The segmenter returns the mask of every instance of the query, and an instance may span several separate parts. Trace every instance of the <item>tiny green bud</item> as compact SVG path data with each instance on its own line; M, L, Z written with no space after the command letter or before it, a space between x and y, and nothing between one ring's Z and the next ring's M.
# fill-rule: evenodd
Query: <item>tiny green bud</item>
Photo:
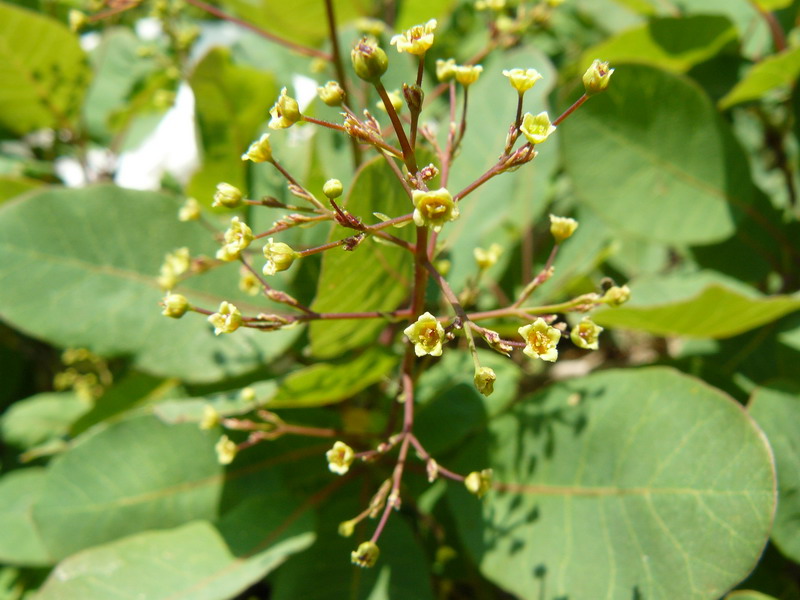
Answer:
M484 469L479 472L475 471L468 474L464 480L464 485L468 491L479 498L483 497L491 488L493 469Z
M257 396L256 392L254 388L248 386L241 389L239 395L242 400L246 402L253 402L256 400Z
M377 83L388 68L388 58L385 52L379 47L374 39L367 37L363 37L356 45L351 52L351 60L355 71L358 77L371 83Z
M241 159L245 161L249 160L255 163L270 162L273 160L270 139L269 141L270 135L265 133L257 140L250 145L246 153L242 154Z
M403 33L393 36L390 41L390 45L396 45L398 52L405 52L419 56L424 55L434 42L434 32L437 27L437 23L436 19L432 19L423 25L416 25Z
M218 462L222 465L227 465L232 463L238 451L237 444L231 440L226 435L222 435L215 446Z
M427 312L418 317L417 321L406 328L403 332L407 337L415 346L414 348L416 356L420 357L427 354L433 356L441 356L442 352L442 346L445 336L444 328L438 320L431 313Z
M355 453L350 446L340 441L336 441L330 450L326 451L326 458L328 463L328 467L330 471L336 474L343 475L347 473L355 457Z
M228 183L223 182L218 184L217 184L212 205L212 207L218 207L235 208L241 205L243 197L241 190L234 186Z
M287 88L283 87L281 91L279 98L270 110L271 119L268 124L269 129L284 129L301 120L302 116L300 112L298 102L287 94Z
M615 69L609 69L608 62L600 61L599 59L595 59L587 70L583 76L583 81L586 94L590 96L603 91L609 86L610 78Z
M479 392L483 395L489 397L493 392L493 387L496 380L496 375L492 368L485 367L481 367L476 370L474 376L474 383Z
M71 9L68 14L68 21L70 30L74 33L80 32L89 22L87 15L81 11L75 9Z
M447 60L437 59L436 64L436 73L437 79L441 82L446 82L452 80L456 74L456 60L451 58Z
M431 227L435 232L439 232L445 223L456 219L459 215L459 210L450 193L445 187L438 190L430 191L412 190L412 200L415 207L413 218L415 225Z
M341 106L344 100L345 94L344 90L337 81L328 81L324 86L316 88L320 98L327 106Z
M263 269L263 275L274 275L278 272L287 270L291 267L295 259L299 256L289 245L282 242L273 242L273 238L269 238L268 242L263 248L263 253L267 261Z
M338 527L338 532L340 536L345 537L350 537L354 533L354 529L357 522L355 519L345 521L341 522Z
M602 299L607 304L610 306L615 307L619 306L625 303L630 299L631 293L627 285L620 286L613 286L606 291Z
M547 112L546 111L534 116L529 112L524 115L522 124L520 128L524 135L531 144L539 144L545 141L551 133L555 131L556 127L552 125Z
M539 359L550 362L555 362L558 357L557 345L561 336L561 332L557 329L548 325L542 318L537 318L535 322L519 328L518 332L526 343L523 353L534 359Z
M225 244L216 252L216 259L228 262L238 259L243 251L247 248L254 238L251 230L248 225L239 219L239 217L234 217L231 221L229 229L225 231L224 238Z
M518 68L509 70L505 70L501 73L505 76L508 77L513 88L517 90L520 95L535 85L537 81L544 77L535 69L529 69L525 70Z
M221 421L221 416L213 406L209 404L205 404L203 411L203 414L199 426L200 430L209 430L217 426Z
M502 247L496 243L492 243L488 250L484 250L483 248L477 247L473 250L474 258L479 268L482 270L488 269L496 264L502 252Z
M232 333L238 329L242 322L242 317L241 313L235 305L226 301L222 301L219 307L218 312L214 313L208 317L208 321L215 327L214 332L216 336L222 333Z
M376 563L380 553L378 546L373 541L367 541L360 544L357 550L351 552L351 562L356 565L363 568L368 568L374 566Z
M162 315L173 318L180 318L189 310L190 306L188 300L183 295L170 293L162 301L163 308Z
M341 196L343 192L343 186L340 180L336 179L328 179L323 186L323 192L326 197L330 199L335 199Z
M189 197L180 208L178 214L179 221L184 222L199 220L201 216L201 211L199 202L195 198Z
M598 338L600 334L604 329L596 324L587 317L583 317L580 323L571 330L570 335L571 341L577 346L584 349L597 350L599 346Z
M479 77L483 70L482 65L475 65L473 66L467 65L455 67L455 77L458 83L465 87L467 87L478 80Z
M550 230L557 244L561 243L573 235L579 224L577 221L571 218L560 217L550 214Z

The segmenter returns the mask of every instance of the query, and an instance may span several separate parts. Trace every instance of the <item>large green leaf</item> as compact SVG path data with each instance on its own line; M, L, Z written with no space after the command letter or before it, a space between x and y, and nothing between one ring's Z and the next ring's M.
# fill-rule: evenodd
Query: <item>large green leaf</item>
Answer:
M582 69L587 68L594 59L600 58L614 64L630 61L654 65L670 71L685 72L695 65L709 59L730 43L737 39L737 31L726 17L710 15L699 15L680 18L657 18L637 27L625 31L594 46L583 53L580 63Z
M738 590L726 596L724 600L777 600L776 598L756 591L748 590Z
M398 246L380 244L368 239L351 252L336 248L325 253L322 260L322 268L317 287L317 295L311 308L318 312L388 311L396 309L402 300L409 295L413 278L412 269L413 258L410 252ZM379 222L371 213L378 212L392 216L407 214L413 207L409 198L384 161L376 159L367 164L359 171L347 197L346 206L350 214L362 218L367 224ZM328 358L372 341L386 325L384 319L358 319L354 320L324 320L312 322L310 326L311 348L317 358ZM409 242L414 238L414 226L389 230L393 234ZM332 233L332 239L339 239L353 233L337 226Z
M552 386L518 404L464 446L456 467L466 471L492 466L497 489L481 503L459 486L448 487L449 498L463 541L486 576L521 598L535 600L588 600L625 598L714 600L746 576L755 565L768 538L775 505L775 477L770 449L762 433L741 406L720 392L671 369L654 368L637 371L610 371Z
M748 407L749 412L766 434L775 455L778 477L779 504L772 533L772 540L782 553L800 563L800 388L796 382L772 383L769 387L758 388L751 397Z
M800 74L800 48L792 48L767 58L755 65L733 89L719 101L720 108L725 109L740 103L760 98L767 92L781 86L787 86L793 83Z
M203 317L191 313L179 321L162 317L157 303L163 295L155 280L165 253L186 245L193 254L213 255L215 247L208 232L196 223L179 223L176 218L177 200L163 194L125 190L111 186L100 186L81 190L47 189L3 205L0 213L0 317L24 331L60 346L84 346L101 355L131 355L136 365L153 374L181 377L193 381L210 381L247 372L281 354L297 333L292 331L263 334L249 329L216 338ZM193 279L180 289L194 304L214 310L223 299L233 301L242 310L253 314L265 308L237 290L238 266L230 265Z
M81 103L88 78L84 54L79 45L78 40L64 25L52 19L6 3L0 3L0 82L0 125L20 134L39 128L52 127L62 128L71 126L73 118Z
M707 97L687 79L644 65L617 64L608 91L593 97L559 128L566 167L573 181L577 196L585 202L614 230L633 237L671 243L705 244L724 239L733 234L742 207L750 203L753 189L743 152L732 141Z
M76 394L69 392L61 393L42 393L15 403L0 418L0 435L4 442L26 450L55 438L66 436L72 424L91 408L91 403L79 398Z
M8 564L37 566L49 564L52 562L32 518L31 508L40 495L45 483L45 470L38 467L13 471L0 478L0 532L0 562Z

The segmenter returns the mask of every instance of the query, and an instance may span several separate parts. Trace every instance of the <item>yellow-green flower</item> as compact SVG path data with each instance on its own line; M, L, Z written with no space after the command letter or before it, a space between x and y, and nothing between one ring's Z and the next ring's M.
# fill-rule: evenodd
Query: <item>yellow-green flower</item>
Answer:
M272 162L273 159L270 141L270 134L265 133L257 140L250 145L246 153L245 153L240 157L244 161L249 160L256 163L268 162Z
M492 469L484 469L479 472L475 471L468 474L464 480L464 484L467 490L479 498L483 497L491 488L492 478L493 473Z
M393 107L396 112L400 112L403 106L403 99L399 90L394 90L392 91L387 91L387 95ZM386 107L382 100L379 100L375 105L378 109L387 112Z
M427 354L434 356L441 356L442 352L442 345L445 335L444 329L440 322L430 313L426 312L418 317L417 321L406 328L403 332L414 345L415 354L419 357L423 356Z
M204 407L203 414L199 426L200 430L210 430L217 426L221 421L221 417L217 410L211 404L206 404Z
M243 266L240 271L240 275L238 287L243 292L251 296L256 296L261 292L262 288L261 283L256 275L247 268Z
M546 111L534 116L529 112L524 115L522 124L520 129L524 135L531 144L539 144L545 141L556 129L552 124Z
M356 45L351 52L351 59L354 70L359 78L374 84L379 81L381 76L385 73L388 67L388 58L384 50L379 47L376 41L373 38L363 37Z
M226 301L222 301L219 307L218 312L214 313L208 317L208 321L215 327L214 332L216 336L222 333L231 333L237 330L240 326L242 322L242 317L241 313L235 305Z
M586 94L591 95L604 91L609 85L611 75L613 74L614 70L609 68L608 62L600 61L599 59L595 59L587 70L583 76L583 81Z
M183 247L165 255L165 259L160 268L160 274L158 278L158 282L162 289L169 290L175 287L179 281L180 276L188 271L191 263L190 253L187 247Z
M329 81L323 86L317 88L318 95L325 104L329 106L341 106L344 100L345 93L340 84L336 81Z
M200 219L201 215L201 211L199 202L195 198L189 197L179 209L178 216L179 221L186 222Z
M501 73L508 78L513 88L517 90L519 94L522 94L533 87L537 81L544 77L535 69L529 69L525 70L518 68L509 70L505 70Z
M478 266L481 270L485 270L491 267L496 263L503 251L501 246L496 243L492 243L488 250L478 247L476 247L473 251L474 258Z
M458 83L466 87L477 81L483 70L482 65L476 65L472 66L468 65L455 66L455 77Z
M577 221L571 218L560 217L550 214L550 221L551 223L550 230L557 244L561 243L572 235L579 225Z
M270 276L282 271L289 269L298 255L288 244L281 242L274 242L273 238L269 238L268 242L263 249L263 253L267 261L262 271L264 275Z
M415 209L412 217L417 226L427 226L438 232L446 222L454 220L459 216L459 210L450 193L445 187L438 190L430 191L413 190L412 199Z
M487 397L493 393L493 387L496 380L496 375L492 368L486 367L481 367L476 370L474 376L474 384L480 393Z
M571 341L577 346L584 349L597 350L599 346L598 338L600 334L604 329L596 324L587 317L583 317L580 323L571 330L570 335Z
M68 14L68 21L70 30L74 33L80 32L89 22L89 20L86 14L76 9L71 9Z
M504 9L506 5L506 0L477 0L475 3L475 7L478 11L491 10L498 12Z
M338 440L331 449L326 452L326 458L328 463L328 467L331 472L341 475L346 474L355 458L355 454L352 448L348 445Z
M226 465L232 463L238 451L237 444L224 435L223 435L216 444L215 449L219 464Z
M519 328L519 333L525 341L526 345L523 351L526 355L534 359L538 358L550 362L555 362L558 357L557 345L561 336L561 332L557 329L548 325L542 318L537 318L535 322Z
M376 563L380 553L378 546L373 541L367 541L360 544L357 550L351 552L351 562L356 565L363 568L368 568L374 566Z
M228 262L238 259L243 251L247 248L254 238L251 230L248 225L239 219L239 217L234 217L224 235L225 244L216 252L216 259Z
M630 299L631 293L627 285L621 286L613 286L606 291L602 299L607 304L610 306L615 307L619 306L625 303Z
M161 315L173 318L180 318L189 310L190 306L188 300L183 295L170 293L162 301L163 310Z
M398 52L406 52L416 55L424 55L434 42L434 32L437 27L437 22L434 18L423 25L415 25L404 33L393 36L390 41L390 45L396 45Z
M235 208L241 205L243 197L241 190L234 186L224 182L217 184L212 207L218 207Z
M280 96L270 111L271 119L268 124L269 129L285 129L297 122L302 118L297 101L287 94L287 88L283 87L281 91Z
M441 82L451 81L456 75L456 60L452 58L447 60L437 59L436 64L436 71L437 79Z

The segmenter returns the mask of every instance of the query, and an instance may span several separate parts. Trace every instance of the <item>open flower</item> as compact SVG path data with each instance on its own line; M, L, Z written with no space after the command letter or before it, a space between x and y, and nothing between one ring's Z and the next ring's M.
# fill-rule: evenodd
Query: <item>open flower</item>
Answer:
M271 145L269 139L271 135L265 133L257 140L250 145L246 153L245 153L240 157L244 161L249 160L256 163L269 162L273 161Z
M254 238L251 230L248 225L239 219L239 217L234 217L224 235L225 244L216 252L216 259L228 262L238 259L241 255L242 251L247 248Z
M603 91L609 86L610 78L614 71L614 69L609 68L608 62L600 61L599 59L595 59L582 77L585 89L587 95L592 95Z
M404 332L407 337L414 345L415 354L419 357L423 356L427 354L434 356L441 356L442 352L442 345L445 334L444 329L439 321L430 313L426 312L418 317L417 321L405 329Z
M367 541L360 544L357 550L351 552L351 562L359 567L366 568L374 566L376 563L380 553L378 546L373 541Z
M412 191L412 200L415 207L413 218L416 226L427 226L438 232L446 222L456 219L459 215L459 211L449 191L445 187L438 190L425 192L418 190Z
M455 77L458 83L465 87L467 87L478 80L479 77L483 70L482 65L477 65L471 66L469 65L455 66Z
M346 474L355 457L355 453L351 447L341 441L337 441L332 448L326 452L326 458L328 462L328 466L330 471L337 474L342 475Z
M169 293L162 301L163 310L161 314L168 317L175 318L180 318L189 310L190 306L187 300L184 296L179 294Z
M492 469L484 469L479 472L475 471L468 474L464 480L464 484L467 490L479 498L483 497L491 488L492 478L493 473Z
M416 55L424 55L434 42L434 32L437 27L437 22L434 18L423 25L416 25L405 32L401 34L393 36L390 41L390 45L396 45L398 52L406 52Z
M437 79L441 82L451 81L455 76L456 72L456 63L455 59L451 58L446 60L441 59L437 59L436 64L436 73Z
M599 346L598 338L604 328L596 324L587 317L583 317L580 323L571 330L570 335L571 341L577 346L584 349L597 350Z
M527 356L536 359L538 358L550 362L555 362L558 357L557 345L561 336L561 332L557 329L548 325L542 318L538 318L535 322L519 328L519 333L525 341L526 345L523 351Z
M539 144L545 141L557 128L551 124L548 113L546 111L534 116L529 112L524 115L522 124L520 128L522 132L531 144Z
M504 70L501 74L509 78L511 85L521 94L534 86L538 80L542 79L544 77L535 69L529 69L525 70L518 68L508 70Z
M571 237L579 225L577 221L571 218L561 217L550 214L550 231L558 245L568 238Z
M283 87L277 101L270 111L271 119L268 124L269 129L284 129L301 120L302 117L299 108L298 102L287 94L287 88Z
M242 322L242 317L241 313L235 305L224 300L219 307L218 312L214 313L208 317L208 321L215 327L214 334L218 335L222 333L231 333L238 329Z

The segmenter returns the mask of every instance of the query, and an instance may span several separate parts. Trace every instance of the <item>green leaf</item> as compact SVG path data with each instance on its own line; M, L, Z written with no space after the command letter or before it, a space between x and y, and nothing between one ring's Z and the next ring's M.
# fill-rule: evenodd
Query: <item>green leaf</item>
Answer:
M732 90L719 101L719 107L723 110L740 103L761 98L767 92L779 87L791 85L800 75L800 48L792 48L766 58L754 66L739 82Z
M236 416L245 414L263 406L276 394L277 384L272 380L256 383L244 389L252 390L254 397L242 393L243 390L214 394L200 398L181 398L158 403L154 408L154 414L163 421L170 424L187 423L199 424L203 420L206 407L211 406L221 416Z
M405 0L400 5L395 25L394 27L396 31L403 31L416 25L426 23L433 18L439 19L438 25L441 30L443 24L440 20L447 17L452 13L452 11L455 0Z
M91 408L91 404L70 391L61 393L42 393L14 403L0 418L0 434L4 442L25 450L67 435L72 424Z
M413 277L411 252L398 246L380 244L368 239L351 252L336 248L326 252L323 257L316 297L311 308L317 312L393 311L408 296ZM413 209L411 201L385 162L376 158L361 167L347 196L346 209L369 224L378 222L372 213L381 212L393 217L406 214ZM337 356L346 350L364 345L372 341L386 325L385 319L315 320L310 325L311 350L316 358L328 358ZM391 234L410 242L415 234L414 226L391 230ZM352 232L343 232L339 226L333 229L331 239L339 239Z
M747 575L756 564L767 540L775 507L775 480L770 449L763 435L741 406L720 392L671 369L655 368L638 370L610 371L554 385L520 402L464 447L456 468L464 471L493 467L496 489L481 503L459 486L448 487L448 498L464 543L485 576L524 600L625 598L714 600Z
M612 65L627 62L645 63L670 71L681 73L685 72L695 65L710 59L726 46L737 39L737 32L734 26L726 17L713 15L700 15L680 18L656 18L644 24L620 33L583 52L579 65L582 73L597 57L607 61Z
M632 285L632 300L621 307L603 309L594 314L593 320L604 327L638 329L659 335L681 335L697 337L724 338L736 335L773 321L800 308L800 295L779 295L767 297L742 293L737 289L732 289L716 283L712 283L697 293L677 299L665 294L660 298L652 293L656 290L663 290L668 284L653 280L648 299L637 300L637 285Z
M0 538L0 562L17 565L35 566L50 565L52 561L33 521L31 509L42 492L46 476L43 468L34 467L10 472L0 479L0 531L4 532Z
M178 202L162 193L130 191L106 185L78 190L47 189L3 205L0 210L0 317L24 331L60 346L85 347L102 356L131 355L135 365L150 373L198 382L214 381L247 372L283 353L298 331L280 331L266 334L247 329L216 337L204 317L190 313L179 321L161 316L158 304L163 295L155 281L165 253L186 245L194 255L212 255L216 247L207 231L196 223L179 223L176 217ZM266 308L237 290L238 265L229 265L183 283L179 289L191 302L214 311L222 300L232 301L243 311L254 314Z
M782 9L787 7L792 4L792 0L754 0L754 4L755 4L761 9L765 11L774 11Z
M773 541L783 554L796 562L800 562L800 538L798 532L800 525L800 386L795 382L776 382L767 387L758 388L753 394L748 405L748 411L764 431L774 452L778 477L779 504L771 536Z
M559 129L565 164L579 198L588 205L615 231L632 237L664 242L705 244L724 239L733 234L742 209L750 203L753 189L745 159L741 151L732 141L707 97L687 79L648 66L623 64L617 65L608 90L592 98L564 122Z
M66 600L71 597L86 600L107 600L110 596L146 598L150 600L229 600L282 563L288 556L304 549L313 541L308 513L298 520L293 499L284 493L261 503L262 513L251 516L257 520L256 527L262 537L260 546L239 549L217 528L205 521L195 521L168 531L148 532L135 535L76 554L60 563L36 596L42 600Z
M326 363L318 363L291 373L281 381L277 393L266 405L270 408L295 408L326 405L342 401L350 398L362 390L380 381L395 368L399 360L396 354L380 348L374 348L366 351L357 357L338 364Z
M33 507L33 516L51 557L62 558L85 548L149 529L174 527L194 519L213 519L217 515L223 482L222 471L214 452L215 432L202 432L194 425L166 425L152 417L142 417L112 425L95 435L82 438L69 451L55 459L49 467L42 495Z
M0 125L18 134L24 134L39 128L69 128L81 103L88 78L84 54L79 45L78 40L64 25L52 19L0 1L0 79L3 83L0 89Z
M7 176L0 176L0 203L6 200L8 200L25 192L36 188L42 185L40 181L23 177Z
M239 158L257 136L258 128L266 119L269 109L277 95L274 79L270 74L247 66L234 65L231 61L231 53L227 48L217 47L210 51L195 68L189 79L195 97L197 118L202 146L203 166L193 177L186 192L209 205L217 183L224 181L241 188L245 188L245 171L247 164Z
M756 591L748 590L738 590L728 594L725 598L725 600L777 600L776 598Z

